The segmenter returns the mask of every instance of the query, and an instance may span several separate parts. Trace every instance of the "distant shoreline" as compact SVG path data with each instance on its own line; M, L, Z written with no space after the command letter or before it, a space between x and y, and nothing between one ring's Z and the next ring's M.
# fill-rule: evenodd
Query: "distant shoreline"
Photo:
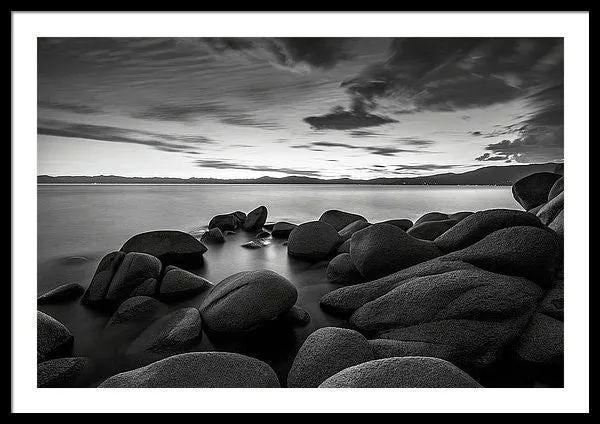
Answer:
M478 187L482 186L491 187L508 187L512 184L419 184L415 183L407 184L384 184L362 183L320 183L316 184L304 183L37 183L38 186L185 186L211 186L222 185L237 186L246 185L285 186L331 186L335 185L344 186L407 186L415 187L429 186L466 187L473 186Z

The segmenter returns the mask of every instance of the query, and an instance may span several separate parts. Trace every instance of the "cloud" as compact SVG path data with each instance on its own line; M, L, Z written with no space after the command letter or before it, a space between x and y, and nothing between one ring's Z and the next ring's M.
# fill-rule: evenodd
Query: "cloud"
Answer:
M482 155L476 158L475 159L475 160L480 161L499 161L503 160L505 161L509 160L510 161L509 157L505 155L503 156L492 156L489 152L488 154L487 152Z
M157 120L171 122L181 122L185 123L197 121L203 117L209 116L224 124L228 125L259 128L266 129L279 129L280 127L275 123L259 119L253 115L227 106L218 102L203 102L201 103L182 105L177 105L169 104L152 106L138 112L134 112L131 116L137 119L151 120L153 121Z
M197 39L214 52L219 54L234 53L266 60L277 67L297 72L308 72L313 69L331 69L340 62L352 58L349 48L352 44L352 38L318 38L304 37L302 38L203 38Z
M406 137L398 139L398 141L403 142L410 145L419 146L426 146L437 143L435 142L437 141L426 139L425 139L418 137Z
M374 114L344 110L337 110L321 116L310 116L303 119L303 121L307 123L313 128L319 130L324 129L347 130L384 125L385 124L397 122L397 121L391 118Z
M282 168L263 165L250 165L232 162L230 161L215 159L201 159L195 161L196 166L203 168L222 169L228 169L247 170L263 172L272 172L281 173L289 175L309 176L314 177L319 177L320 175L319 171L306 170L300 170L282 167Z
M359 138L364 137L376 137L381 136L381 134L374 132L362 130L354 130L349 132L349 135L353 137Z
M102 113L102 110L86 105L71 103L67 103L44 101L39 101L37 106L46 109L56 110L78 114L97 114Z
M481 136L482 134L482 132L480 131L472 131L468 133L474 136Z
M214 143L214 141L206 137L199 135L177 135L163 134L146 131L129 129L109 126L86 124L79 124L53 120L41 120L38 125L37 134L42 135L67 138L74 138L106 142L127 143L148 146L162 151L191 153L190 149L202 145Z
M422 153L417 150L404 149L391 146L358 146L344 143L328 142L313 142L308 145L310 147L314 146L327 147L337 147L351 149L360 149L371 153L376 155L387 156L393 156L398 153L403 153L407 152L416 153ZM307 145L299 145L303 147Z
M451 165L429 164L420 164L418 165L396 165L395 170L400 171L427 171L444 170L448 169L459 168L461 165Z

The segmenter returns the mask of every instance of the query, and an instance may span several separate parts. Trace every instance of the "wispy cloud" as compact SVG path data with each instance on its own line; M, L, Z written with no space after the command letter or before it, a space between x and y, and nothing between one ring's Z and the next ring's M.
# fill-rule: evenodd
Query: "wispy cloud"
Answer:
M321 176L320 172L311 170L301 170L283 167L275 167L263 165L251 165L224 160L216 159L200 159L195 161L196 166L203 168L222 169L228 169L247 170L263 172L274 172L289 175L293 175L317 177Z
M347 110L339 109L325 115L317 116L308 116L302 120L307 123L313 128L319 130L325 129L346 130L378 126L398 122L391 118L365 112L359 112Z
M87 105L72 103L67 103L44 101L38 101L38 107L46 109L55 110L77 114L97 114L102 113L102 110L91 106Z
M358 146L344 143L328 142L313 142L308 146L335 147L350 149L358 149L366 151L376 155L387 156L393 156L399 153L404 153L408 152L413 153L422 153L418 150L405 149L392 146Z

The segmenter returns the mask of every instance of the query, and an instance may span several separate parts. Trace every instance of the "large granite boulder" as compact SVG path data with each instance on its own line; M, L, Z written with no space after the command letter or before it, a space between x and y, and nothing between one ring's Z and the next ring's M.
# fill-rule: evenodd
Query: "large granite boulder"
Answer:
M70 331L61 323L54 318L40 311L37 311L37 358L38 362L42 362L51 359L64 356L68 356L71 352L73 347L74 338Z
M118 308L105 325L104 332L125 337L140 331L153 321L166 314L168 306L152 297L144 296L136 296L125 300Z
M443 234L457 223L457 221L450 219L445 220L437 221L429 221L423 222L410 228L407 232L411 236L422 240L426 240L433 241L439 236Z
M99 387L104 388L244 388L273 388L280 387L276 374L270 366L257 359L235 353L223 352L194 352L181 354L169 357L140 368L118 374L104 381Z
M374 359L372 351L368 341L363 335L354 330L331 327L321 328L310 334L301 347L296 356L289 372L287 382L288 387L316 387L331 376L342 370L354 365Z
M444 233L437 237L435 240L436 245L445 252L455 251L469 246L479 241L488 235L500 229L517 226L524 226L541 227L543 226L539 219L534 215L523 211L507 209L489 209L491 210L480 211L466 217Z
M207 280L188 271L172 266L168 266L166 269L159 287L159 297L167 300L174 299L179 299L188 297L192 297L209 290L213 287L213 284Z
M363 281L363 278L354 265L348 252L338 255L329 262L326 271L326 276L329 282L349 285L352 284L356 284Z
M39 296L37 300L38 305L55 303L64 302L70 301L78 298L82 295L85 290L80 284L76 283L70 283L68 284L61 285Z
M201 305L200 309L205 325L212 330L220 332L235 332L251 330L273 320L294 306L298 296L296 288L290 281L273 271L267 270L257 270L237 273L226 278L213 287Z
M74 387L81 376L84 370L89 363L89 359L84 357L69 357L65 358L54 359L39 363L37 367L37 388L53 388Z
M175 311L170 314L152 322L129 346L126 351L129 354L135 354L148 352L159 353L171 353L183 350L191 343L199 338L202 330L201 317L199 311L195 308L183 308Z
M329 210L320 215L319 221L327 223L334 227L336 231L339 231L348 225L355 221L359 220L367 222L363 216L351 213L338 210Z
M346 369L329 378L318 387L322 388L477 388L482 386L466 373L451 363L441 359L426 357L401 357L375 360L363 363Z
M242 226L243 230L248 231L260 230L266 221L268 212L266 206L260 206L248 213L244 222Z
M340 237L335 228L326 222L316 221L312 221L297 226L290 234L288 240L288 255L307 260L321 260L327 258L341 242Z
M518 341L516 350L519 357L526 362L547 365L561 364L564 360L564 325L562 321L551 317L542 313L535 313L529 324Z
M210 229L201 235L201 242L206 243L224 243L225 239L223 234L220 228L217 227Z
M405 231L409 229L414 225L412 221L408 219L390 219L392 220L388 220L377 223L380 224L387 224L396 226L401 229Z
M445 213L437 212L429 212L420 217L414 224L415 226L425 222L438 221L448 220L449 219L449 215Z
M338 232L340 236L340 241L344 242L350 239L354 233L367 227L371 225L367 222L362 220L358 220L349 224L340 230Z
M203 257L202 256L207 250L206 246L190 234L184 232L172 230L162 230L160 231L152 231L136 235L129 239L120 249L123 252L134 252L145 253L157 257L165 266L170 264L177 265L195 265L202 263Z
M557 179L553 185L549 193L548 194L548 199L546 200L550 201L558 195L564 191L564 177L560 177L562 178Z
M208 226L209 230L218 229L223 232L224 231L234 231L240 227L240 222L233 212L228 214L223 214L214 216L209 222Z
M105 256L101 261L91 282L82 298L82 303L96 306L117 305L129 297L141 295L154 296L157 289L157 281L160 276L162 266L158 258L144 253L136 253L112 252Z
M513 184L512 189L513 196L518 203L526 210L529 210L547 201L551 190L556 181L561 178L560 174L545 172L540 172L529 175L519 180Z
M442 255L440 251L432 242L416 239L394 225L384 224L375 224L353 234L350 246L350 258L362 276L367 279L375 279Z
M537 211L536 215L544 225L550 225L555 219L564 209L564 192L561 192L546 203Z
M272 237L279 238L287 238L292 231L293 230L298 226L295 224L290 223L281 221L281 222L274 223L273 228L271 233Z

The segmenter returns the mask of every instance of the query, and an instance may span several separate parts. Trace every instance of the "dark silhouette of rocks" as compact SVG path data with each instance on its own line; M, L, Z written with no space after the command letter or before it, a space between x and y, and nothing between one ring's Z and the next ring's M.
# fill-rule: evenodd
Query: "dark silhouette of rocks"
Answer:
M174 266L168 266L165 271L159 288L159 297L166 300L186 298L195 296L209 290L214 286L209 281L190 272Z
M389 220L383 221L377 224L388 224L396 226L405 231L406 231L414 225L412 221L408 219L393 219Z
M562 175L548 172L541 172L539 173L531 174L517 181L512 187L512 192L515 199L525 210L529 210L547 201L551 190L556 181L561 178Z
M297 291L295 286L285 278L273 271L267 270L256 270L237 273L228 277L213 287L201 305L200 309L205 325L212 330L219 332L235 332L252 330L276 318L293 307L297 299Z
M260 206L248 213L244 222L242 226L243 230L248 231L252 231L257 230L262 228L266 221L268 212L266 206Z
M548 196L547 200L550 201L555 197L564 191L564 177L559 177L553 185L548 194Z
M129 239L120 249L123 252L136 252L145 253L159 258L163 265L196 265L202 263L202 255L206 252L207 248L198 240L189 234L180 231L166 230L160 231L152 231L136 235Z
M414 226L427 222L436 221L441 221L448 220L449 218L448 214L439 212L430 212L421 216L414 224Z
M141 328L145 328L149 323L162 316L168 311L168 306L152 297L144 296L135 296L124 301L118 308L106 324L105 331L109 331L123 333L130 333L129 329L123 327L129 327L135 330Z
M37 299L38 305L47 304L65 302L77 299L82 295L85 290L80 284L76 283L71 283L67 284L61 285L41 295Z
M375 360L363 363L346 369L329 378L318 387L325 388L450 388L477 388L482 386L466 373L449 362L437 358L419 357L404 357Z
M235 353L223 352L194 352L176 355L160 360L144 367L121 373L111 377L100 384L99 388L189 388L271 388L280 387L276 374L267 364L257 359Z
M319 221L312 221L300 225L293 229L288 238L288 254L295 257L308 260L321 260L327 258L340 243L340 237L336 229L331 225L325 222Z
M327 223L333 226L337 232L341 230L348 225L357 220L365 221L366 222L365 218L359 215L351 213L338 210L329 210L324 212L319 219L319 221Z
M364 281L361 275L354 265L349 253L343 253L338 255L330 261L327 267L326 274L328 280L333 283L344 284L348 285L355 284Z
M297 227L297 225L295 224L290 223L281 221L274 224L271 233L272 236L278 238L287 238L293 229Z
M37 311L37 359L39 363L51 359L70 355L73 347L74 338L70 331L61 323L54 318L40 311Z
M340 236L340 240L344 242L350 239L354 233L363 229L371 225L371 224L365 221L361 220L357 220L347 225L340 230L338 232Z
M37 367L37 387L42 388L76 387L77 380L79 379L84 369L90 362L88 358L82 357L69 357L65 358L54 359L39 363Z
M201 242L206 243L224 243L225 241L224 235L219 227L214 227L205 232L201 237Z
M372 351L368 341L363 335L354 330L332 327L321 328L310 334L301 347L296 356L288 375L287 382L288 387L317 387L328 378L336 373L354 365L374 359Z
M422 222L408 229L407 233L413 237L423 240L433 241L455 225L457 221L450 219L435 221L430 221Z

